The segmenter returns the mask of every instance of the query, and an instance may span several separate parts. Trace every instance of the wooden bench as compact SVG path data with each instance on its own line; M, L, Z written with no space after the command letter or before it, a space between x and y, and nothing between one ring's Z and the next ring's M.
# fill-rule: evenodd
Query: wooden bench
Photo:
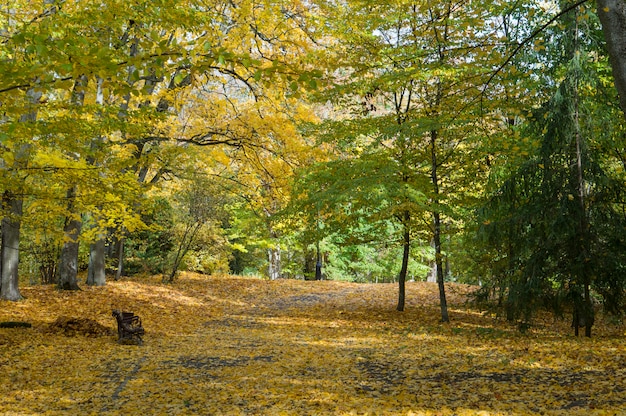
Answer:
M131 312L124 312L117 310L113 310L112 314L116 319L118 326L118 343L135 343L138 345L142 345L142 337L145 332L142 326L141 320L138 316Z

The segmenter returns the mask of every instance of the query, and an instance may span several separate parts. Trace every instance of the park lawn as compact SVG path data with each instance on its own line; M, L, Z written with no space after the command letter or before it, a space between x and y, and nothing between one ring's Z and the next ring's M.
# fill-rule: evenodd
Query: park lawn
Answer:
M407 284L407 311L395 312L396 286L392 284L361 284L326 281L266 280L227 276L204 276L184 273L173 285L163 285L157 277L110 282L104 287L86 287L76 292L61 292L50 286L22 287L23 302L0 302L0 321L28 321L32 328L0 328L0 415L326 415L626 415L626 345L623 328L609 323L610 319L599 315L592 339L574 338L567 322L544 317L527 334L519 334L514 326L468 307L465 296L474 288L461 285L447 285L451 323L440 324L437 285L415 281ZM118 344L112 309L129 310L141 316L146 333L143 346Z

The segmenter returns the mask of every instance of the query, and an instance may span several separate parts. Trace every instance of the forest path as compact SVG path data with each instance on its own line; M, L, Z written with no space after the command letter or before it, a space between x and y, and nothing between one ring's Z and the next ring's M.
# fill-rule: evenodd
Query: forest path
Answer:
M566 323L546 321L525 336L516 332L514 328L465 306L463 294L472 288L450 285L451 324L439 323L436 285L409 282L407 311L395 312L396 285L361 285L337 282L268 281L230 277L210 278L186 274L174 285L162 285L154 281L113 282L102 288L85 288L80 292L58 292L46 287L25 288L26 301L0 304L0 320L32 321L34 328L0 329L0 371L7 376L0 379L0 414L101 414L228 415L321 414L478 415L575 415L626 414L626 393L623 381L626 374L626 346L622 334L606 323L599 322L599 336L590 340L568 336ZM131 310L142 317L146 331L143 346L116 344L111 310L113 306ZM58 315L86 316L111 329L108 334L64 333L50 330Z

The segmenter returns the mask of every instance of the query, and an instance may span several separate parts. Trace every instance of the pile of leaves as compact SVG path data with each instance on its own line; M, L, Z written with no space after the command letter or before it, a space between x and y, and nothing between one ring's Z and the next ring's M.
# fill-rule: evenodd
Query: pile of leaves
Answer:
M83 335L84 336L102 336L113 335L115 332L111 329L99 323L92 319L86 318L77 318L65 316L61 316L52 323L49 326L50 331L62 333L67 336Z
M392 284L357 284L342 282L271 281L226 276L214 277L186 274L172 285L162 285L159 278L108 283L105 287L86 287L76 292L60 292L49 286L24 287L25 301L0 303L0 321L29 322L33 327L0 328L0 415L124 414L306 415L312 414L362 415L377 414L412 415L613 415L626 413L626 356L623 329L599 316L593 339L568 335L568 322L545 318L523 335L515 327L471 308L465 303L471 286L449 285L450 324L439 323L437 285L422 282L408 283L406 312L395 312L396 286ZM143 346L118 344L112 309L130 310L141 317L146 333Z

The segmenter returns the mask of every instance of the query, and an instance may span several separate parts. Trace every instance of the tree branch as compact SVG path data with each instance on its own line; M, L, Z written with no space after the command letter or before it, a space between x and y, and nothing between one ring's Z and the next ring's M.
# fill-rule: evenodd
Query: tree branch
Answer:
M521 49L533 40L549 26L561 17L590 0L580 0L562 10L537 29L521 42L516 47L503 63L493 72L483 87L481 93L481 112L483 107L482 102L483 102L482 98L490 84L498 73L499 73L508 65Z

